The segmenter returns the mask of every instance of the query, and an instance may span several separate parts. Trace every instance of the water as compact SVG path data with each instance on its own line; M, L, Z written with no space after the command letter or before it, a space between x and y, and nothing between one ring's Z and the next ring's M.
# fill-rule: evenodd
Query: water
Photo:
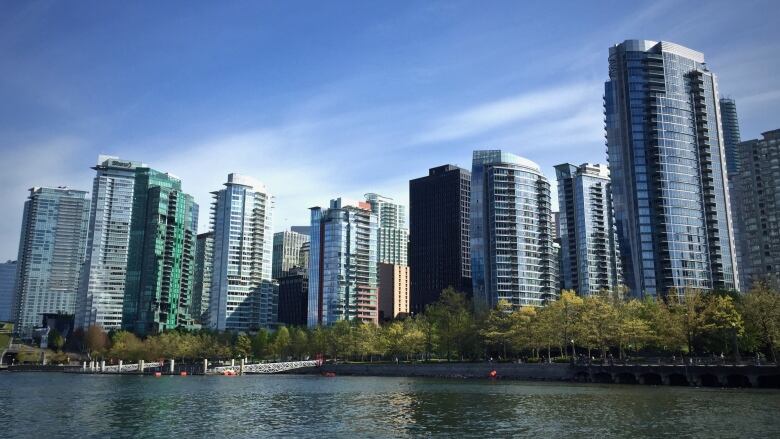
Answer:
M316 376L276 375L233 377L174 377L77 375L54 373L1 373L0 378L0 437L147 437L151 438L198 437L390 437L423 436L451 437L518 436L557 437L564 435L626 437L780 437L780 392L771 390L751 390L517 382L477 380L471 381L406 378L345 377L327 378Z

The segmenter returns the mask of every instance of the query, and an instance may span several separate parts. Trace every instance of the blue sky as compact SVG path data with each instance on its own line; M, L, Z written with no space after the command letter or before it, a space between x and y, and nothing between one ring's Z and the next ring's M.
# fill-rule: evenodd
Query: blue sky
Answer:
M207 227L210 192L219 188L230 171L248 174L264 182L276 197L275 230L308 222L308 208L338 196L356 198L375 191L407 202L409 179L427 175L427 168L451 162L469 169L472 149L501 148L535 160L553 180L553 165L563 162L605 162L601 92L607 75L608 46L632 38L673 41L703 52L711 69L719 76L721 94L736 98L744 139L780 127L780 28L774 19L780 11L777 1L707 2L660 1L654 2L462 2L458 1L378 2L117 2L10 1L0 3L0 210L0 260L16 258L23 203L29 187L65 185L90 191L94 164L99 152L142 161L181 177L185 188L201 204L201 232Z

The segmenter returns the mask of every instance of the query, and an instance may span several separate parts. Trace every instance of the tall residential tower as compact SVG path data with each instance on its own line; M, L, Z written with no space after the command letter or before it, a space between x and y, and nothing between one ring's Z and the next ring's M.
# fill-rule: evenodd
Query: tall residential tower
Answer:
M780 288L780 129L762 133L763 139L750 140L740 143L738 149L739 170L734 179L736 205L734 210L741 220L739 224L742 238L740 242L741 264L747 284L743 289L749 289L756 281L765 281L776 288Z
M724 147L716 77L707 69L703 54L673 43L637 40L628 40L611 48L609 52L609 80L605 84L606 134L616 222L625 279L633 295L665 295L674 290L679 294L687 288L703 290L738 288L736 259L727 182Z
M85 329L93 325L101 326L106 331L121 329L131 221L136 168L147 166L142 163L101 155L94 169L96 173L93 184L86 258L82 272L76 307L75 324L77 328Z
M474 151L471 178L471 244L472 278L474 299L478 303L492 307L500 300L505 300L515 307L526 306L540 306L557 295L557 263L554 253L552 234L552 217L550 207L550 184L537 164L516 155L498 150Z
M243 331L276 325L278 284L272 281L272 216L274 201L264 185L249 177L229 173L225 188L213 193L215 199L212 207L213 241L213 261L208 324L212 329L238 331Z
M567 163L555 166L558 183L559 213L559 226L561 253L561 279L563 288L576 291L580 295L594 295L604 290L613 291L622 284L622 278L616 232L612 207L611 186L608 168L604 165L583 164L578 167Z
M172 175L144 167L138 167L136 172L124 299L122 327L139 335L154 334L179 327L193 328L194 320L190 313L194 283L196 242L198 217L198 206L190 195L182 192L181 181Z
M328 210L317 207L311 208L311 234L309 264L308 326L329 325L339 320L360 320L366 322L378 323L377 270L377 215L373 213L370 204L339 199L331 200Z
M24 209L18 256L13 315L16 333L24 337L31 337L33 328L42 325L42 313L59 313L74 314L80 274L85 256L90 206L87 192L65 188L34 188L30 189L30 196L24 205Z

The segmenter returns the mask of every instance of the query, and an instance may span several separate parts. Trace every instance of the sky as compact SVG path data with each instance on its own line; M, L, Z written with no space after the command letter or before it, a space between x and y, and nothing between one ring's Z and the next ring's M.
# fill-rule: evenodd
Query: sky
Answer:
M469 169L474 149L503 149L537 162L555 187L553 166L560 163L605 163L602 95L609 47L628 39L668 40L703 52L711 70L719 77L720 94L736 99L743 140L780 127L780 27L776 23L780 1L667 1L648 2L380 1L175 2L55 1L0 2L0 260L16 259L24 200L33 186L64 186L91 191L98 153L139 161L182 178L183 187L200 205L200 232L207 231L211 191L219 189L232 171L263 181L275 199L274 230L309 224L309 208L338 197L359 198L369 191L408 203L408 180L426 175L429 168L450 163Z

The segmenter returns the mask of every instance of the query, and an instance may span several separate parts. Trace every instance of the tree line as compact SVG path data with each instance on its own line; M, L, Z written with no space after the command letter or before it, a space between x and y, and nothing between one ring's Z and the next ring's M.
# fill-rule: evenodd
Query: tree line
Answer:
M641 356L724 355L739 359L741 354L764 355L776 362L776 345L780 335L780 292L763 285L758 285L743 296L737 293L685 291L681 301L673 291L664 299L625 299L620 291L582 297L564 290L558 299L541 308L529 307L514 308L507 302L501 301L492 309L479 309L463 294L450 288L442 292L439 301L428 306L424 314L377 325L342 320L331 326L311 328L282 326L273 332L262 330L250 333L175 330L141 339L126 330L107 334L98 327L92 327L68 340L71 349L88 353L91 357L129 361L171 358L183 360L246 358L255 361L275 361L313 358L319 355L345 361L456 360L512 360L521 358L528 362L551 361L568 361L571 357L621 358Z

